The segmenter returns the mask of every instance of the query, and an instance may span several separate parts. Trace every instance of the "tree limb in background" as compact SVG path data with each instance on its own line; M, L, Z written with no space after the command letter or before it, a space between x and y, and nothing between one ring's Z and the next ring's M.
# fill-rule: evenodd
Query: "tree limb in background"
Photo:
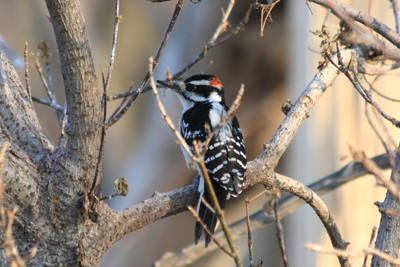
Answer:
M340 255L344 257L354 258L358 258L363 257L367 255L373 255L374 257L378 257L383 259L393 266L393 265L398 266L400 265L400 261L395 258L392 257L385 252L377 249L370 248L366 248L362 249L362 251L355 252L351 252L345 251L338 249L327 249L319 245L315 244L307 243L305 246L306 249L315 251L320 253L327 254L336 255L336 256ZM380 266L382 265L377 265Z
M336 0L308 0L311 2L318 4L327 8L331 9L334 14L348 24L348 26L359 29L358 25L355 25L354 21L356 21L371 29L386 39L391 43L398 48L400 48L400 36L394 31L386 25L376 19L365 13L361 11L340 2ZM376 40L374 37L374 44L382 48L382 46L375 42ZM360 29L359 33L363 34L365 31ZM373 36L369 32L368 35L368 39ZM396 54L394 54L395 58L397 58Z
M369 174L369 172L362 164L353 161L348 164L338 171L308 186L311 189L320 196L324 195L337 189L345 184L365 175ZM218 249L215 245L211 245L206 249L192 244L173 252L167 252L157 260L153 266L160 267L179 267L194 262ZM293 195L287 195L278 202L278 214L282 218L292 213L306 203L303 200ZM268 224L275 222L274 216L266 216L264 209L263 208L250 216L252 231L263 227ZM231 232L235 239L247 234L247 219L243 219L229 226ZM371 159L381 168L386 169L390 168L389 160L387 154L382 154ZM220 230L214 234L215 238L219 238L223 235Z

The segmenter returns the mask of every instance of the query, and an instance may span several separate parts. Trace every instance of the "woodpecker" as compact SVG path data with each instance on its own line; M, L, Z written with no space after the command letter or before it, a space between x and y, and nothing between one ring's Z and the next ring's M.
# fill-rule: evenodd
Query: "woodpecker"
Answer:
M201 74L190 77L183 82L178 82L174 83L162 81L158 81L162 86L173 90L180 100L183 106L183 113L180 119L179 128L181 134L192 151L194 153L193 142L195 140L205 142L209 135L206 124L211 131L220 123L222 116L226 115L228 108L225 103L224 90L220 79L214 76ZM204 161L214 189L221 207L223 210L227 200L230 196L237 197L242 191L246 176L246 169L247 157L241 128L236 117L235 117L222 128L213 136L206 152ZM196 167L200 176L200 180L198 189L200 196L197 208L197 212L210 231L214 233L217 226L217 216L210 210L206 206L202 201L203 197L215 210L215 206L209 193L200 169L198 166L193 166L192 160L186 151L182 148L183 153L188 167ZM195 229L195 244L197 244L203 233L203 226L198 222L196 222ZM205 247L208 247L211 240L210 236L204 231L205 235Z

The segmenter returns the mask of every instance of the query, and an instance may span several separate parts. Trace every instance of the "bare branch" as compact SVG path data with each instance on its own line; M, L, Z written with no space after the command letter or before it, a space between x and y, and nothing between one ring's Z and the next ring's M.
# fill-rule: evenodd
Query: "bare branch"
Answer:
M339 64L340 65L336 65L333 60L332 60L328 54L326 54L328 58L331 62L336 67L347 77L359 93L364 99L364 100L370 104L380 113L382 117L389 121L395 126L399 128L400 128L400 121L384 112L383 110L378 104L372 97L371 93L364 87L358 75L356 68L353 66L347 66L343 61L341 57L341 54L338 43L336 43L337 47L338 60ZM348 68L351 68L355 78L355 81L352 77Z
M375 255L383 259L396 266L400 266L400 261L392 257L391 257L386 253L382 251L376 249L370 248L365 248L358 252L349 252L344 250L336 249L328 249L316 244L307 243L305 246L306 249L312 250L320 253L352 258L358 258L363 257L366 255Z
M399 62L395 62L395 63L389 65L385 65L381 67L375 67L370 65L364 61L359 60L358 69L357 69L359 73L376 76L376 75L380 75L388 73L389 71L398 69L400 66Z
M31 89L29 79L29 71L28 54L28 42L26 42L24 51L25 69L25 77L26 87L27 93L30 98L32 98L31 91Z
M153 60L151 57L149 61L150 63L149 71L150 75L150 84L152 88L158 104L158 107L160 110L163 118L168 127L170 127L173 132L177 138L178 140L178 144L180 144L185 150L192 159L195 159L195 157L185 140L180 133L174 124L172 120L168 115L166 112L165 108L160 98L154 77L153 72L152 65L153 67Z
M376 32L382 36L398 48L400 48L400 36L386 25L376 19L365 13L361 11L349 6L342 3L336 0L308 0L310 1L323 6L332 10L335 15L349 24L349 18L360 23Z
M376 235L376 231L377 229L375 225L372 230L372 232L369 245L368 248L372 248L372 245ZM364 259L363 266L361 267L367 267L368 254L366 254Z
M61 109L59 108L55 108L56 107L58 106L55 94L52 83L52 81L50 73L50 69L49 65L50 57L49 53L50 53L48 45L46 42L42 42L44 43L39 44L39 48L41 49L43 53L42 57L45 63L47 76L47 80L44 76L40 62L38 56L36 56L36 58L35 67L44 86L50 101L50 105L49 106L54 108L56 112L57 118L60 126L62 126L63 122L63 110L65 107ZM44 104L42 100L41 102L38 98L34 97L35 98L31 98L36 102Z
M100 147L94 177L91 188L89 192L89 196L92 196L96 187L99 173L99 168L101 168L101 162L103 158L104 141L106 133L107 125L106 119L107 117L107 95L108 91L114 63L116 46L118 33L118 27L120 22L122 18L119 14L119 7L120 3L119 0L115 0L115 11L114 26L113 39L111 51L110 61L108 69L107 78L104 77L104 73L102 73L103 89L102 103L103 111L103 118L101 138Z
M107 77L104 84L104 92L107 92L108 90L111 77L114 64L116 48L118 34L119 24L121 22L122 18L119 13L120 4L120 0L115 0L115 7L114 26L113 37L111 50L110 61L108 69Z
M275 202L273 207L276 224L276 235L278 239L280 251L282 256L283 264L286 267L288 267L288 260L286 254L285 244L284 241L284 232L283 227L281 223L279 214L277 211L277 202Z
M388 190L394 197L398 199L400 198L398 186L392 181L386 178L384 174L382 169L377 166L373 161L366 157L365 153L361 151L357 151L349 145L349 149L353 157L354 161L362 163L368 170L370 173L374 174L377 178Z
M242 30L244 29L245 24L249 21L249 17L251 12L253 8L253 4L250 5L241 22L228 34L222 37L221 36L223 25L226 25L228 17L231 11L231 2L229 2L225 12L221 21L213 35L213 36L208 42L200 53L186 66L180 70L171 77L171 80L177 80L186 72L192 67L206 56L208 51L213 48L227 41L236 35ZM110 101L122 98L124 98L123 102L120 105L114 113L110 118L114 118L129 96L133 95L137 96L140 92L140 87L134 90L132 84L127 92L107 96L107 101ZM141 92L146 92L151 90L151 86L145 86ZM218 39L220 37L222 38Z
M160 46L158 51L154 59L152 67L153 73L158 65L158 63L160 58L168 41L173 28L183 6L183 0L178 0L174 13L171 19L168 27ZM108 119L107 123L107 127L110 127L122 118L136 99L138 95L142 92L150 77L150 73L148 71L138 88L126 104L115 116Z
M225 253L232 258L236 257L235 256L235 255L228 251L219 243L217 239L215 239L213 235L206 225L199 216L196 211L192 206L188 206L188 208L189 210L196 219L202 226L203 228L210 237L213 242Z
M255 8L261 9L261 19L260 36L264 36L263 34L265 27L267 21L272 21L271 13L275 5L281 1L279 0L275 0L273 1L269 1L268 4L261 4L257 2L254 5Z
M171 79L173 80L177 80L178 79L186 72L198 62L204 58L209 50L216 46L225 42L231 38L236 35L242 30L249 20L249 17L253 7L253 4L250 4L250 5L241 22L237 25L235 29L223 38L219 39L221 40L213 39L215 35L217 37L219 36L217 34L219 26L213 36L203 49L190 63L175 74L173 75ZM224 21L221 21L220 25L222 25ZM228 11L225 15L229 15ZM226 9L229 10L229 8Z
M398 0L391 0L391 1L393 8L394 15L395 19L396 27L396 31L399 35L400 33L400 8Z
M235 4L235 0L230 0L227 6L225 12L222 8L223 16L221 22L218 26L211 39L209 43L214 44L221 34L226 31L227 28L229 24L228 19Z

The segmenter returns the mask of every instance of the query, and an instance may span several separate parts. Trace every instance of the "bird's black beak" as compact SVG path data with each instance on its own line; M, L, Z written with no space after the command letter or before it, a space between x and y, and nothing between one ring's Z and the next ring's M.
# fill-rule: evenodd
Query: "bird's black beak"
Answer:
M182 81L177 81L173 82L167 81L157 80L157 83L161 85L165 88L168 88L179 92L179 91L184 89L185 87L184 82Z

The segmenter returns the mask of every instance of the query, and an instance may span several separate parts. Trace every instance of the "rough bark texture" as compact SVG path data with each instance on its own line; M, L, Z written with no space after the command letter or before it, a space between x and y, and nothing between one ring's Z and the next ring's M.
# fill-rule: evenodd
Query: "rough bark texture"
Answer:
M94 238L89 230L93 224L88 217L89 202L87 196L92 184L99 151L102 120L101 107L92 57L83 19L78 1L47 1L50 18L56 36L61 62L68 108L66 130L68 141L65 149L57 149L42 132L38 119L26 91L11 65L5 57L1 55L0 103L1 123L0 143L10 142L11 146L7 153L3 176L6 183L5 204L9 207L18 207L17 219L14 224L14 235L22 257L34 247L38 248L36 257L27 262L31 266L59 266L98 265L101 255L86 257L88 251L92 252L89 245L96 246L90 238Z
M381 213L381 219L377 237L375 244L375 248L380 250L388 254L393 258L396 259L398 258L400 243L400 217L395 215L391 215L385 212L386 209L392 209L398 212L400 209L400 205L397 197L393 196L388 190L386 196L384 202L379 204L379 210ZM388 267L393 266L388 262L374 255L371 262L371 267ZM397 154L396 161L397 175L400 175L400 159ZM392 172L392 181L394 175Z

